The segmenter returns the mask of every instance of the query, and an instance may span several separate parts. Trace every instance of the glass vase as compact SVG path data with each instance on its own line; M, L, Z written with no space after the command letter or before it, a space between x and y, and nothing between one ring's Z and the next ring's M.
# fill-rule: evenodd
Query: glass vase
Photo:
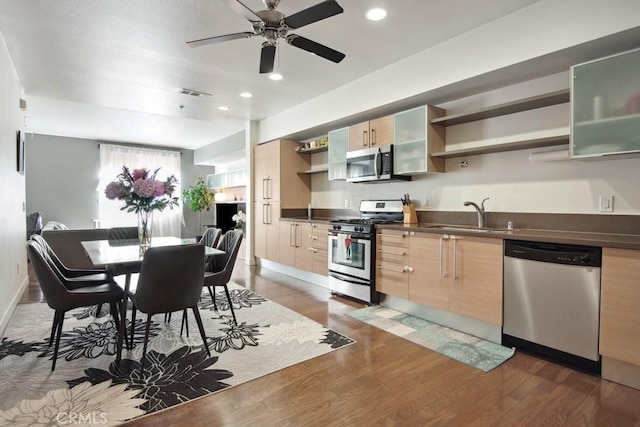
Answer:
M153 210L147 211L142 210L138 212L138 235L141 248L148 248L151 244L152 234Z

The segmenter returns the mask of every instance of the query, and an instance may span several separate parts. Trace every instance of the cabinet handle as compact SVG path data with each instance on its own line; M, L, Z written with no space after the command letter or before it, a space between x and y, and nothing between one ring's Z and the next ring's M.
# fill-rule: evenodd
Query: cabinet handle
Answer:
M455 236L451 236L452 239L454 244L453 248L454 256L453 262L454 266L454 280L457 280L458 278L457 263L457 240Z
M272 224L272 211L270 203L267 203L267 224Z
M267 190L266 195L267 193L267 198L270 199L272 198L272 185L270 176L268 176L266 182L267 180Z
M396 251L382 250L378 250L378 252L386 254L396 255L400 256L404 256L406 253L406 251Z
M375 129L372 129L370 130L371 134L371 140L370 145L372 146L376 145L376 136Z
M407 266L403 266L403 267L401 270L384 267L380 265L378 265L377 268L384 270L390 271L398 273L405 273L407 268Z
M263 178L262 181L262 188L263 200L264 200L268 199L267 190L266 182L266 178Z
M267 215L267 204L263 203L262 222L264 225L268 224Z
M414 270L414 268L410 266L405 266L406 271L410 272L411 274Z
M446 277L446 273L443 270L443 249L444 241L445 237L443 235L440 239L439 254L439 258L440 264L439 262L440 273L440 277L442 278Z
M295 231L293 229L294 224L292 223L290 223L289 228L290 228L289 233L289 247L295 247L294 235Z
M362 141L362 145L365 147L367 147L367 133L369 133L365 130L366 131L363 131Z

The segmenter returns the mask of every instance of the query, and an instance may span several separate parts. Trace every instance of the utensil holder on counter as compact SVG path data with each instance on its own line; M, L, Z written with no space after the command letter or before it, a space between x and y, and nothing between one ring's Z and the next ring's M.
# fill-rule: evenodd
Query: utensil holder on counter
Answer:
M403 223L406 224L417 224L418 222L417 216L415 208L415 206L412 202L412 204L403 206L403 212L404 216Z

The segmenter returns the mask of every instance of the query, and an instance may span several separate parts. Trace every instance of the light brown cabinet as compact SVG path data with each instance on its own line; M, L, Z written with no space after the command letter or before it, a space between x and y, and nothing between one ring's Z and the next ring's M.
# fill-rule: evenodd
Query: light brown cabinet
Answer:
M389 230L383 229L376 232L376 278L375 283L376 291L386 294L400 297L405 299L409 299L409 280L408 271L410 242L409 241L409 232L405 231Z
M311 242L310 251L312 255L312 271L315 273L326 276L328 272L328 227L326 223L311 223L311 232L310 236Z
M451 236L449 243L451 252L451 264L453 271L449 273L450 283L450 311L486 322L494 325L503 326L503 243L501 239L471 237L467 236Z
M280 258L280 234L279 217L282 209L299 209L306 208L310 201L311 193L310 176L296 173L300 170L310 169L310 154L298 154L295 150L299 143L286 140L277 140L254 147L254 195L254 210L255 256L272 260L278 262Z
M640 251L636 250L609 248L603 248L602 261L601 303L600 320L600 336L599 349L601 355L631 364L640 367L640 285L638 279L640 275Z
M459 314L495 325L502 326L502 240L496 239L379 229L377 235L376 272L376 291L400 297L428 306Z
M324 275L328 274L327 255L327 247L328 241L326 224L282 220L280 223L280 263L294 267L302 270Z
M357 124L349 127L349 151L392 144L394 137L394 116L390 115Z

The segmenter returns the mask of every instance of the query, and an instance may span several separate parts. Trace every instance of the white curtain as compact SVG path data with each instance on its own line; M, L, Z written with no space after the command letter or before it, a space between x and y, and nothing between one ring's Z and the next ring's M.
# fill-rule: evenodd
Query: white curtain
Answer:
M124 206L124 202L119 200L110 200L106 198L104 191L107 184L115 180L117 175L122 171L123 166L127 166L130 170L144 168L153 171L160 168L156 179L164 180L173 174L178 181L174 195L182 201L181 192L180 153L176 151L152 149L146 148L115 145L100 143L100 182L97 190L99 194L99 208L101 227L106 228L128 226L137 226L137 214L119 210ZM181 237L182 208L180 204L172 209L166 208L161 212L157 210L153 212L153 236L170 236Z

